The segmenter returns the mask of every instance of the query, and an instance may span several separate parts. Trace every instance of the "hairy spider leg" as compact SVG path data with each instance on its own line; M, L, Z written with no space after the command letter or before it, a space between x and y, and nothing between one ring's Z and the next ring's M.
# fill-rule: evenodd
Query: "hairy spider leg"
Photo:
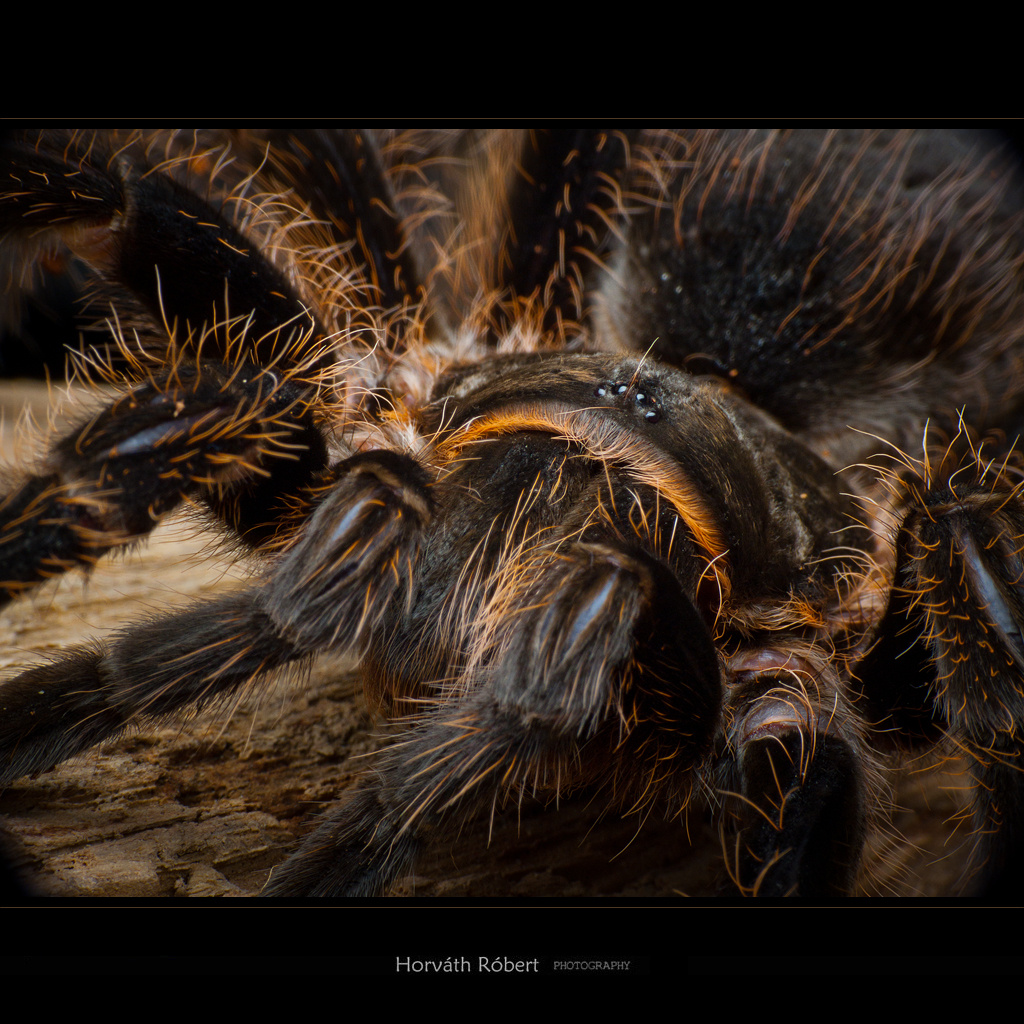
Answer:
M963 430L931 466L928 457L900 482L903 519L895 541L894 584L875 647L856 670L860 685L880 731L908 749L946 734L966 759L972 784L973 829L977 837L969 878L964 881L975 894L993 898L1017 898L1024 888L1024 748L1019 725L1024 712L1024 512L1018 474L998 459L985 458Z
M4 600L73 566L88 567L107 551L145 535L181 501L198 497L250 548L278 549L308 516L328 480L327 425L318 408L353 397L324 387L331 356L326 320L282 272L218 211L164 173L211 160L211 153L190 151L141 174L117 153L102 153L87 136L20 138L2 150L0 230L39 250L65 243L112 284L126 291L165 332L161 352L135 351L121 335L122 365L99 367L111 383L140 378L143 382L52 446L44 468L0 501L0 594ZM409 266L400 276L386 253L398 247L393 214L387 212L390 193L378 163L367 158L361 137L353 134L342 151L320 132L288 137L282 161L299 147L319 173L309 180L312 199L337 211L353 210L350 195L364 187L366 209L354 208L354 217L373 214L370 225L324 217L317 224L331 239L325 250L336 260L352 259L352 236L374 240L357 255L376 264L339 275L360 298L362 309L379 309L351 282L364 276L391 284L378 290L384 302L393 302L398 287L412 290ZM376 343L371 312L347 332L345 343L363 352ZM324 166L335 158L359 169L356 182L331 178Z
M874 768L862 730L843 693L837 671L821 654L825 646L797 637L774 637L770 648L742 653L734 660L727 687L729 704L725 715L730 746L735 750L734 782L721 781L734 823L734 836L723 836L733 884L746 896L826 899L854 894L868 826L868 804L879 795L874 789Z
M673 574L660 561L608 536L605 543L570 542L517 576L524 590L509 604L500 593L492 599L505 607L484 615L491 628L484 650L458 677L437 686L405 737L382 754L364 784L341 810L327 816L290 859L273 872L265 896L377 896L410 868L426 836L527 790L569 791L583 785L596 785L633 813L672 792L676 813L682 814L694 790L693 770L703 760L718 719L721 693L717 655L705 623Z
M263 678L269 670L328 649L358 652L391 609L407 600L421 536L432 515L424 472L409 458L388 451L353 456L336 469L334 485L312 516L308 528L259 584L211 601L196 604L174 614L134 624L108 640L73 649L4 683L0 696L0 784L46 770L144 718L164 716L185 708L204 708Z

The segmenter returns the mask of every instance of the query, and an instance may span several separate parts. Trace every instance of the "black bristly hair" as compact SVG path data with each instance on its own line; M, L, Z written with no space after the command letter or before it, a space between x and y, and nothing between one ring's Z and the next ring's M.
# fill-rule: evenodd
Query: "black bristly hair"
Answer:
M369 705L390 720L394 735L347 799L327 813L266 883L266 896L379 896L412 870L421 849L522 793L589 793L596 807L671 818L716 814L724 840L721 892L826 899L870 890L864 843L886 823L889 777L907 750L958 750L972 782L975 861L966 888L997 897L1018 892L1024 813L1016 723L1024 717L1024 513L1017 439L1023 403L1020 185L999 154L956 132L584 130L477 132L283 130L195 133L16 132L0 153L0 230L15 297L25 298L44 269L89 276L92 306L114 326L111 346L79 355L80 371L119 389L101 410L67 430L0 500L0 593L6 601L144 538L178 505L195 505L261 569L245 588L152 618L24 671L0 687L0 779L42 772L145 720L208 708L326 650L359 658Z

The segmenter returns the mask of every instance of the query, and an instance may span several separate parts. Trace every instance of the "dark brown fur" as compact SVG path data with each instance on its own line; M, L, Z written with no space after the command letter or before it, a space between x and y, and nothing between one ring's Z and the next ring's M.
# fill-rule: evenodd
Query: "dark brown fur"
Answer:
M368 698L404 728L351 799L328 817L270 881L269 895L377 895L409 868L426 838L525 790L597 790L609 805L682 817L707 804L721 808L732 882L745 894L826 897L856 892L864 838L883 815L888 751L951 739L976 763L979 884L992 895L1014 891L1022 854L1017 725L1024 713L1024 523L1014 439L1023 400L1020 189L997 157L945 133L563 131L389 135L303 131L196 137L25 136L5 150L0 225L28 271L46 251L76 254L120 297L122 339L98 363L127 393L56 442L44 464L11 487L0 508L0 571L9 597L144 535L181 500L202 504L221 529L267 562L263 577L241 593L152 621L16 677L0 689L0 771L5 779L46 769L138 719L223 700L277 667L331 648L363 657Z

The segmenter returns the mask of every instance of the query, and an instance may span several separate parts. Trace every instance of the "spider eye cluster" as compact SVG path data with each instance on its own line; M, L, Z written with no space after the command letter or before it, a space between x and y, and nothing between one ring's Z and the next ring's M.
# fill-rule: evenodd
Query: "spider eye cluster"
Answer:
M638 382L633 380L626 382L605 380L594 388L595 397L612 401L621 408L634 412L649 424L659 423L663 415L661 404L652 393L653 389L649 382Z

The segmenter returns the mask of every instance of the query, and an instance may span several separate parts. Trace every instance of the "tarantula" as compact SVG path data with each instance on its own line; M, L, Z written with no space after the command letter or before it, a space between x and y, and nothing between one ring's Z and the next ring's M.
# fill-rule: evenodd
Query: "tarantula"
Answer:
M42 772L145 719L208 707L326 649L359 655L367 698L397 732L350 798L324 818L266 884L265 895L379 895L409 871L424 844L524 792L590 791L601 806L681 818L707 808L723 822L733 893L819 897L856 893L866 833L885 809L887 772L898 752L935 746L963 754L973 788L974 892L1016 893L1024 812L1016 722L1024 717L1024 510L1018 440L1023 402L1020 193L1000 154L952 133L544 130L536 132L23 133L4 146L0 224L17 291L41 264L87 267L110 314L114 344L79 361L121 392L54 442L41 465L10 487L0 506L0 591L7 599L146 536L170 511L187 502L260 562L259 576L245 588L135 625L23 672L0 687L0 779Z

